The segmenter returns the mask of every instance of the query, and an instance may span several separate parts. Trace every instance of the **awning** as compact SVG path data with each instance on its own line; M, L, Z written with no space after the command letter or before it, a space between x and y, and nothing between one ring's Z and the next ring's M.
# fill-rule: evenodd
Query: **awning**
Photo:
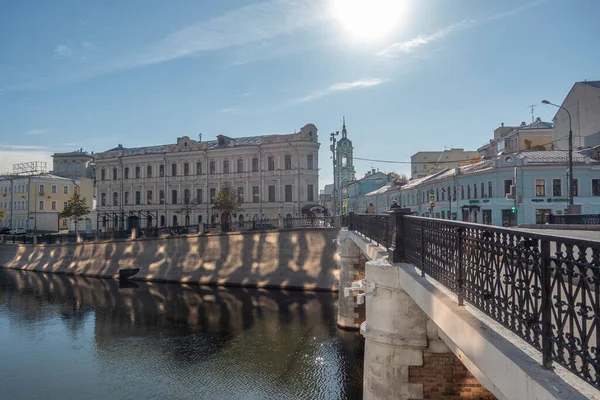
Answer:
M320 213L324 213L325 212L325 208L323 206L316 204L310 204L302 207L302 214L308 214L312 212Z
M480 210L480 206L476 205L463 205L461 208L464 210Z

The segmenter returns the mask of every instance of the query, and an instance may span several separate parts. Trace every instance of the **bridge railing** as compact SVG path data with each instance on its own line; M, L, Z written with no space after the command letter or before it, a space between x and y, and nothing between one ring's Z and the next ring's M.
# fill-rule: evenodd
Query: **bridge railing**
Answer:
M469 303L509 329L542 353L543 366L550 369L555 361L598 389L600 386L600 242L528 232L507 228L406 215L401 211L392 214L393 229L396 233L390 250L391 260L409 262L420 268L422 275L428 275L455 293L460 304ZM354 215L349 218L349 227L376 241L381 237L381 220L372 216Z
M378 215L366 214L350 213L345 220L347 222L349 229L357 231L361 233L371 240L372 240L388 249L392 247L394 243L394 233L393 218L389 215Z
M582 224L586 225L589 224L593 224L597 225L600 224L600 214L568 214L560 215L550 214L548 217L548 222L551 224Z

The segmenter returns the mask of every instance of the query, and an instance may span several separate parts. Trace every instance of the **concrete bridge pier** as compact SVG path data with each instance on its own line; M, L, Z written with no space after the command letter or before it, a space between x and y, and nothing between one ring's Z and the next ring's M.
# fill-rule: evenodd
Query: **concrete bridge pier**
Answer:
M339 244L339 286L338 309L337 323L339 327L347 329L354 329L358 330L365 319L365 304L361 305L357 304L358 291L352 291L349 296L344 296L344 289L351 287L353 282L358 281L364 278L366 258L351 238L347 237L341 237Z
M376 259L366 263L366 285L365 289L368 320L361 325L361 332L365 338L364 381L363 399L423 399L423 385L419 383L410 383L410 366L423 366L423 352L427 347L427 316L400 286L397 269L384 259Z

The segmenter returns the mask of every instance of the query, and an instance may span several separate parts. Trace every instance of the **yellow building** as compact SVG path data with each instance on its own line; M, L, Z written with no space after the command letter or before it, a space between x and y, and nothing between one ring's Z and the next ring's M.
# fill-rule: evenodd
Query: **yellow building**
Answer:
M5 212L5 217L0 223L1 227L24 228L29 231L41 233L56 232L60 230L69 230L72 222L59 218L59 214L63 211L68 201L74 193L79 193L92 210L93 206L94 193L93 180L86 178L70 179L48 174L24 176L13 175L0 177L0 206ZM92 223L93 218L88 217L88 222L83 220L81 230Z

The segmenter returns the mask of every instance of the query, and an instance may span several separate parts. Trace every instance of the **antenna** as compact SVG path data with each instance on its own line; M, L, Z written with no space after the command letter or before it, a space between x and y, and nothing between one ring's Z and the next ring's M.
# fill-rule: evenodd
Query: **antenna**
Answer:
M535 121L534 114L534 109L538 106L536 105L530 105L526 107L531 109L531 111L530 111L532 118L532 123L536 122Z

